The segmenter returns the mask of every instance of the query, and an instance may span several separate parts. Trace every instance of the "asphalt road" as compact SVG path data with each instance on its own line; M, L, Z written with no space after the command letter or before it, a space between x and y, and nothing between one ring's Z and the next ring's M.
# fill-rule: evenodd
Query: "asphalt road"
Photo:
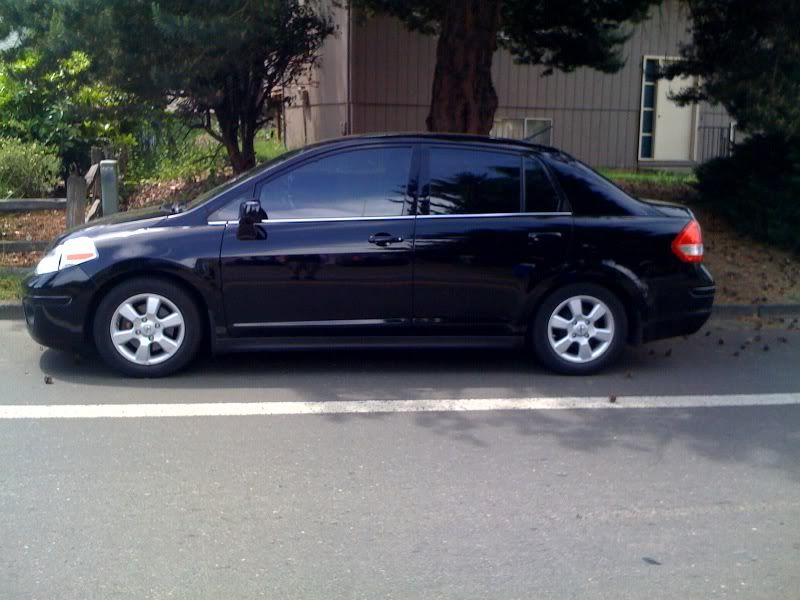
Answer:
M631 349L620 366L600 376L581 379L552 376L518 353L412 351L242 355L203 360L185 374L162 381L123 380L99 365L42 349L28 338L20 322L0 322L0 405L177 404L236 402L338 402L502 398L610 397L607 409L195 417L71 419L0 419L0 598L401 598L798 598L800 576L800 404L769 405L768 395L800 393L800 331L717 323L697 336ZM751 405L734 407L626 408L624 399L637 396L726 396L747 394Z

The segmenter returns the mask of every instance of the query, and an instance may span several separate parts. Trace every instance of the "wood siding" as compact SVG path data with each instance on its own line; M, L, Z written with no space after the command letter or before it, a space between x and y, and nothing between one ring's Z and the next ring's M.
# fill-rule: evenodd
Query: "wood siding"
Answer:
M497 118L547 118L553 121L552 144L595 166L634 168L638 167L638 146L643 56L677 56L679 44L688 37L686 12L677 0L668 0L653 9L649 20L635 27L624 49L626 66L616 74L605 74L584 67L569 74L557 71L551 76L542 76L543 68L517 65L507 51L497 51L493 66L493 76L499 99ZM436 38L409 32L395 19L379 17L353 25L351 54L352 86L352 133L424 131L435 63ZM339 135L346 129L346 80L341 82L346 53L345 34L327 45L322 66L314 75L321 83L312 96L311 122L314 135L308 135L308 141ZM704 105L699 110L698 126L726 126L731 121L724 110ZM300 108L294 107L287 112L287 120L291 119L290 142L299 142L295 116ZM338 74L336 85L330 85L328 68Z

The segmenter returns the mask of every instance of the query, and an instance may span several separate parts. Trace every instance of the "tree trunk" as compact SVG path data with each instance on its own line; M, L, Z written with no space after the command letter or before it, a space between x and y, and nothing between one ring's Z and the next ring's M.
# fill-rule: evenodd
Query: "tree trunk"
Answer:
M219 126L219 132L235 174L241 173L255 166L256 162L254 145L256 126L256 118L248 116L240 118L238 115L230 113L223 104L216 107L214 112Z
M433 84L431 105L427 123L429 131L489 134L498 102L492 81L491 70L493 56L497 48L500 0L449 0L437 46L437 59Z

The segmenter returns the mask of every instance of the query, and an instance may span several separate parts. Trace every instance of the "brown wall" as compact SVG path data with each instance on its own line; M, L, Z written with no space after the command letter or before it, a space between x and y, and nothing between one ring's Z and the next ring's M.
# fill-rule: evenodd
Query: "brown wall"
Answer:
M494 56L493 75L499 99L498 117L539 117L553 119L552 144L596 166L633 168L637 166L638 138L643 56L677 56L679 42L687 38L686 12L676 0L668 0L652 10L650 20L636 27L624 50L627 65L619 72L610 76L584 67L569 74L558 72L542 77L542 68L516 65L508 52L500 51ZM424 131L435 61L436 39L409 32L396 20L380 17L352 26L352 132ZM344 34L326 46L323 68L317 71L320 87L312 98L312 123L316 137L309 136L309 141L339 135L345 128L346 115L346 69L343 65L346 52L346 38ZM723 110L702 106L698 125L726 125L730 120ZM298 143L296 119L292 116L290 142ZM328 69L337 72L336 85L331 84ZM347 25L343 10L339 19Z
M348 63L347 59L348 27L347 11L340 9L331 9L337 30L337 34L326 41L322 50L320 61L307 78L284 90L284 94L291 99L291 103L285 110L286 141L289 148L293 148L324 139L334 138L348 133L347 124L348 120L347 107ZM310 108L304 110L302 98L304 90L308 92Z

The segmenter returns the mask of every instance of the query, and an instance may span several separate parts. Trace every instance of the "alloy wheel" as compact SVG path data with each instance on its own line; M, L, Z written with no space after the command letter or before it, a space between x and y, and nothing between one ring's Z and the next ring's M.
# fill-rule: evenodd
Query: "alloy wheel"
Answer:
M153 293L142 293L128 298L119 305L114 312L110 324L110 336L115 349L128 361L137 365L150 366L162 363L173 357L183 344L186 331L184 316L175 304L166 297Z
M568 298L558 305L549 318L547 330L548 340L553 351L562 359L571 363L582 364L593 362L607 352L612 343L615 333L615 325L612 312L606 304L597 298L589 295L579 295Z

